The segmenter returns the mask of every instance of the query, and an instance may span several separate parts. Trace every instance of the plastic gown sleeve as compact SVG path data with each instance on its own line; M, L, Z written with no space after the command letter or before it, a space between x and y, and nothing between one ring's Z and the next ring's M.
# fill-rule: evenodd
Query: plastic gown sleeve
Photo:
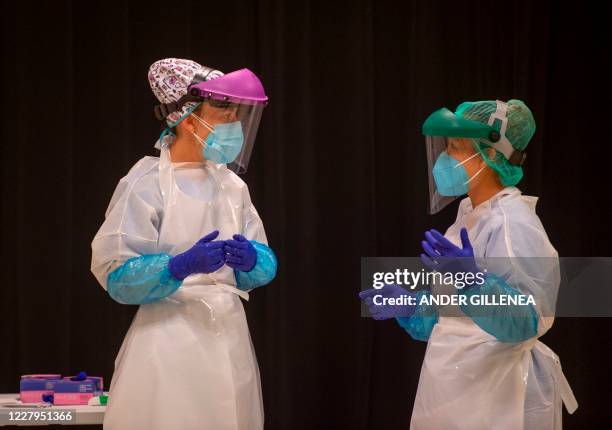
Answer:
M523 222L513 222L506 219L504 224L493 230L488 241L484 263L487 269L486 282L482 285L472 285L461 292L468 296L467 304L460 307L482 329L502 342L520 342L543 334L552 326L560 277L558 255L548 240L542 227L529 225ZM512 304L496 306L478 306L471 303L469 296L475 295L494 296L515 296L520 295L532 295L536 305L526 304Z
M137 163L119 183L108 207L105 220L92 243L92 271L101 285L106 288L110 296L118 302L128 304L138 304L149 303L172 294L182 282L172 277L168 269L169 255L160 252L158 248L159 228L163 211L163 202L157 176L153 174L157 166L157 159L146 157Z
M493 297L507 296L516 297L522 294L511 287L501 277L488 273L485 282L481 285L474 285L461 291L467 298L466 304L461 306L464 313L472 318L477 325L486 332L492 335L501 342L520 342L536 336L538 327L538 315L535 308L531 304L519 305L512 304L496 306L477 305L477 301L470 300L472 296Z
M167 254L151 254L129 259L121 266L109 274L107 282L107 289L110 296L119 303L126 304L145 304L153 302L168 296L175 292L183 282L173 277L168 268L168 263L172 257Z
M431 290L426 290L424 291L419 291L416 295L417 308L414 313L414 314L409 317L397 317L396 319L399 325L410 334L410 336L416 340L427 342L435 325L438 321L438 313L435 307L430 304L421 303L422 297L431 297Z
M237 286L241 290L249 290L266 285L275 278L277 269L277 260L275 255L271 248L267 245L267 240L263 224L254 206L251 201L247 186L244 184L243 193L243 224L241 234L249 240L256 250L257 256L257 260L253 269L249 272L245 272L234 270Z

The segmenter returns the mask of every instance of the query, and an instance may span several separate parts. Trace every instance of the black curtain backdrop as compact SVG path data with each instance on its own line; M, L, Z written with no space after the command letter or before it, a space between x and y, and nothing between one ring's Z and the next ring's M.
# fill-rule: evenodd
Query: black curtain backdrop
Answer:
M156 155L153 145L161 129L151 113L154 100L146 78L149 64L164 57L189 58L227 72L247 66L261 77L271 101L265 112L246 181L280 262L278 276L272 284L253 293L245 305L262 375L267 429L407 429L426 345L413 340L392 321L377 322L360 317L359 272L361 256L417 256L425 228L445 229L456 216L456 204L435 216L427 215L427 169L421 124L430 112L444 106L454 109L463 100L520 98L531 107L539 128L529 147L522 191L541 197L537 210L553 244L562 256L611 256L610 191L609 21L602 2L496 1L433 2L368 0L304 2L238 0L231 2L171 1L107 1L1 2L2 60L1 240L0 301L1 321L0 392L16 392L20 374L44 372L72 373L83 369L111 380L114 360L136 309L113 302L90 274L90 242L99 227L117 181L144 155ZM559 318L543 340L561 356L563 368L581 406L574 416L564 416L566 429L610 429L610 352L612 319Z

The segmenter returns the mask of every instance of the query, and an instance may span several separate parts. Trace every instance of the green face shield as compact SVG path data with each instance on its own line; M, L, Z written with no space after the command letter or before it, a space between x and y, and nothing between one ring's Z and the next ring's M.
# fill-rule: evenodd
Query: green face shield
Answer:
M525 156L523 152L515 150L505 135L508 120L506 116L507 104L498 100L496 111L489 116L488 124L464 118L445 108L440 109L431 114L423 124L422 131L426 138L429 179L429 210L431 214L438 212L458 197L467 193L469 183L473 178L468 179L460 163L452 160L452 151L449 151L449 145L453 138L461 138L470 139L473 143L474 154L479 153L485 158L483 151L487 146L493 148L511 164L520 166L524 160Z

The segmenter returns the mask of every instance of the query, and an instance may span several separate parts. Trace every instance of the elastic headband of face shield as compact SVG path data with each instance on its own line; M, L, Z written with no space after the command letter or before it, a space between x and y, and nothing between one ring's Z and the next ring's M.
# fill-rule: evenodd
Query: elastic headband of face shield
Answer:
M207 76L215 70L211 69L206 72L206 74L196 73L189 86L187 93L178 100L174 102L158 104L154 108L154 114L156 119L164 122L169 115L182 109L185 104L191 102L202 102L203 98L198 95L191 94L190 90L192 86L205 81Z
M264 101L233 97L226 94L217 93L201 88L200 84L206 83L206 75L196 74L188 87L187 93L175 102L156 105L154 109L155 118L164 122L168 115L180 110L186 103L193 102L197 103L206 101L214 107L219 108L229 107L231 104L254 105L261 105L266 106L268 102L266 97ZM224 79L222 76L216 79Z
M423 125L423 134L427 136L454 137L474 138L479 140L495 149L499 152L507 159L510 164L521 166L524 162L526 157L526 153L515 149L505 135L508 123L507 112L508 105L504 102L498 100L496 110L490 117L486 125L479 122L459 117L451 111L445 108L439 110L430 115Z

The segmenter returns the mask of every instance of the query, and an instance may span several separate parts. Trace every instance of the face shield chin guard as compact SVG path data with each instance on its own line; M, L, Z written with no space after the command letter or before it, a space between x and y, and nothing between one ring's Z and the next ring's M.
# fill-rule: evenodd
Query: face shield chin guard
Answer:
M505 135L507 124L506 114L507 106L504 102L497 101L497 109L489 119L489 123L485 124L460 117L445 107L431 114L423 124L422 131L426 138L429 184L429 194L428 209L430 214L435 214L459 197L467 193L467 183L476 176L468 178L460 167L464 163L458 163L449 156L447 150L452 138L464 138L471 139L474 145L475 152L474 156L479 154L477 143L479 141L499 151L511 164L522 165L526 157L525 153L514 149ZM436 175L442 184L438 184L433 173L434 166L436 166ZM443 157L437 165L438 158Z
M255 74L247 69L242 69L208 81L200 80L197 74L188 88L188 92L176 102L155 106L154 112L157 119L164 121L168 115L179 110L188 102L203 103L202 111L203 120L212 126L211 133L215 133L215 125L239 122L242 130L243 141L241 149L233 161L228 163L228 167L235 172L241 174L247 171L262 113L268 102L268 98L260 81Z

